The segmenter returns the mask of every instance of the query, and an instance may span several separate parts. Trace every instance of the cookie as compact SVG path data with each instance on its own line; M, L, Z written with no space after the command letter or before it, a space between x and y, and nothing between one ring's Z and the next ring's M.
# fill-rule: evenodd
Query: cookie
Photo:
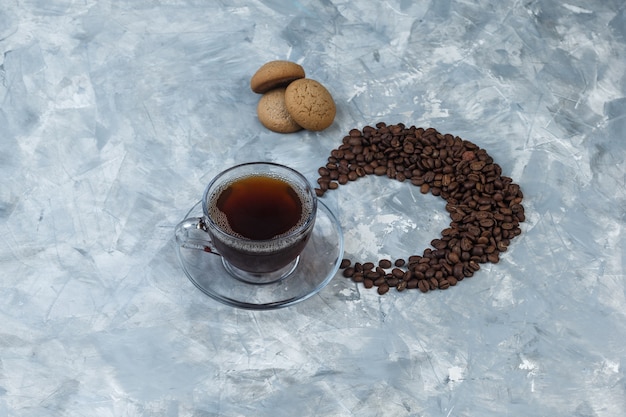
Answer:
M293 81L286 87L285 94L285 103L287 110L295 122L307 130L318 131L322 130L328 127L333 123L336 113L336 108L335 103L331 95L325 87L315 80L303 78Z
M300 125L296 123L290 115L285 105L285 87L279 87L266 92L261 98L257 106L257 114L260 122L267 128L275 132L282 133L292 133L303 129Z
M251 89L255 92L261 94L265 93L275 88L286 86L293 81L305 77L305 72L303 67L293 62L281 60L275 60L267 63L260 67L252 77L250 83Z

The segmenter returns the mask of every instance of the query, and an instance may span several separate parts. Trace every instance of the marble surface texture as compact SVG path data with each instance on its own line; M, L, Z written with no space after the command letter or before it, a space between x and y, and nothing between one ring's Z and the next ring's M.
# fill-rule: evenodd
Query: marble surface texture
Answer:
M626 415L626 165L626 3L622 0L384 0L232 0L2 0L0 20L0 416L122 416L197 417L220 416L548 416L611 417ZM431 127L472 141L485 148L523 190L527 220L498 265L485 265L477 275L444 292L392 291L382 297L337 275L318 295L289 308L260 312L227 307L203 295L185 277L176 258L173 228L199 199L207 182L222 169L241 162L264 160L289 164L315 182L318 168L350 129L382 122ZM342 222L346 254L358 259L420 254L449 222L443 201L406 184L369 176L322 197ZM261 64L278 58L296 61L331 91L339 108L334 124L325 131L280 135L265 130L256 119L258 96L249 90L249 78Z

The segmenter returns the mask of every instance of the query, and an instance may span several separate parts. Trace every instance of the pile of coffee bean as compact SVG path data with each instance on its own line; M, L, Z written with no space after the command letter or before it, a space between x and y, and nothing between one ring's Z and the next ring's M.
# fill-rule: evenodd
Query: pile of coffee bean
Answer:
M442 134L433 128L424 129L402 124L389 125L379 122L375 127L366 126L361 130L353 129L343 139L342 145L332 151L326 165L319 168L317 195L321 197L328 191L367 175L383 176L420 187L421 193L439 196L446 200L446 209L450 214L451 222L421 255L417 254L402 258L352 263L351 259L343 259L340 267L345 277L361 283L367 288L377 287L378 294L384 294L394 287L399 291L416 288L423 292L438 289L447 289L467 277L472 277L482 263L499 263L500 253L506 251L512 239L521 233L520 223L525 221L522 190L510 177L502 176L502 169L484 149L471 142L449 134Z

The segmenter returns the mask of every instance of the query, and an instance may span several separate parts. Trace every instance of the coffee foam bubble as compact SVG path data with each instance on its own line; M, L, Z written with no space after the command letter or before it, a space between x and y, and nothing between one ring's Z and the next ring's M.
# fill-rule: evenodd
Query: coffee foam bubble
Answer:
M298 184L294 184L284 177L273 173L255 174L247 175L235 178L223 184L208 197L207 205L208 215L221 231L233 238L231 239L220 235L220 239L229 246L238 249L257 252L272 252L278 250L284 249L292 245L301 240L301 236L293 236L289 238L273 241L275 239L287 236L304 225L309 218L313 209L314 204L312 196ZM247 238L236 232L231 228L226 214L217 207L217 203L221 194L235 182L252 177L267 177L279 180L288 184L296 193L301 202L302 212L299 221L291 228L287 231L271 238L271 240L257 241Z

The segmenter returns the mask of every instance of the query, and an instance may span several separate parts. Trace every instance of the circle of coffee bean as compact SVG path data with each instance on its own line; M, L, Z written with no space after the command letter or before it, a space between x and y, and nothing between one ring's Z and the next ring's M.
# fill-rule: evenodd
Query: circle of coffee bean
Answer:
M338 148L332 150L326 165L319 168L316 193L320 197L328 191L367 175L383 176L419 187L421 193L439 196L447 201L446 208L452 221L421 255L417 254L402 258L360 262L343 259L340 266L343 276L368 288L377 287L378 294L383 295L393 288L397 290L418 289L422 292L452 287L465 278L472 277L485 262L498 263L502 252L506 251L512 239L521 233L520 223L525 221L522 190L510 177L502 176L502 169L484 149L471 142L449 134L442 134L433 128L407 127L403 124L389 125L379 122L375 127L365 126L362 130L352 129Z

